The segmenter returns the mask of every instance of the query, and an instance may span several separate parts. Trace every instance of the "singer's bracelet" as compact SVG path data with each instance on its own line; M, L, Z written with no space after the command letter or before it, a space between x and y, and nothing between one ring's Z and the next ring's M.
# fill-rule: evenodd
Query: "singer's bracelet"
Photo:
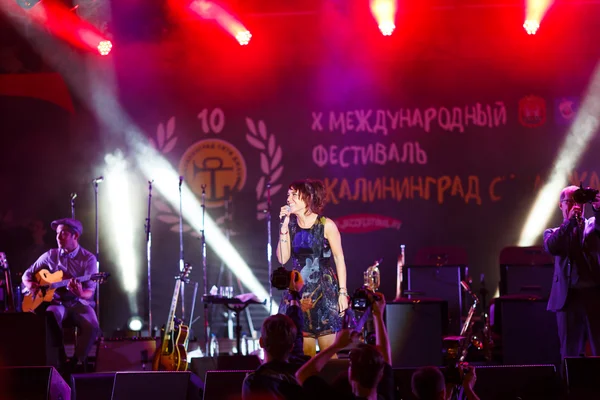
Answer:
M348 296L348 293L343 291L340 291L339 293L340 297L341 295Z

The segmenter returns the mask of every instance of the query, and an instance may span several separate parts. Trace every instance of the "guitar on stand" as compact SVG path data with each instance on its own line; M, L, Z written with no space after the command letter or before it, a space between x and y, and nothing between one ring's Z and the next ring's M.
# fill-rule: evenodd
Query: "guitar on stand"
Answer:
M175 318L175 312L182 283L188 281L189 274L192 268L191 264L185 263L184 267L178 276L175 277L176 281L172 300L167 321L161 333L161 344L154 354L153 363L152 367L153 371L186 371L188 367L186 344L188 336L188 327Z
M5 312L15 312L15 306L13 288L11 274L6 255L2 252L0 252L0 270L2 270L4 275L3 284L4 282L5 296L5 305L4 303Z

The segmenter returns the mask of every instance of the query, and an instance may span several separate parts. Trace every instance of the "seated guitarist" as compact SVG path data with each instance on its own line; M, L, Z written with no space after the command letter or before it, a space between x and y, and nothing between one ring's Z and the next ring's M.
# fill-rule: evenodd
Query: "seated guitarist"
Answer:
M85 360L100 331L97 317L94 308L94 294L96 287L96 282L89 280L82 283L72 279L67 286L56 289L52 301L44 304L36 309L36 313L43 312L46 305L46 310L54 315L60 328L60 336L62 342L62 325L64 321L68 320L78 327L80 331L75 350L75 355L69 362L68 367L71 372L81 369L80 365L85 366ZM75 278L99 272L95 255L80 246L78 242L83 230L81 222L71 218L64 218L51 222L51 228L56 231L56 237L58 248L51 249L40 256L34 264L25 271L21 280L26 290L31 293L37 289L36 273L42 269L47 269L52 273L63 271L63 279Z

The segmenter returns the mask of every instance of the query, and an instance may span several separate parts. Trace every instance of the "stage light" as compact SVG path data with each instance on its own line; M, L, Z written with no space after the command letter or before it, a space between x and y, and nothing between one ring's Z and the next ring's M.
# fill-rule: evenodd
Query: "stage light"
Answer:
M191 2L188 6L190 10L203 19L213 20L233 37L237 40L239 44L243 46L248 44L252 36L249 31L238 18L233 15L218 4L212 1L202 0L196 0Z
M104 56L108 55L111 51L112 47L112 45L111 41L107 40L102 40L97 46L99 54L103 56Z
M128 322L128 326L129 330L136 332L137 332L141 331L143 326L143 322L141 318L138 316L134 316L130 318Z
M236 39L239 43L240 45L245 46L243 45L248 45L250 40L251 40L252 35L251 34L249 31L245 30L246 31L241 31L236 34Z
M379 25L379 28L381 32L384 36L391 36L391 35L395 29L395 24L392 22L386 22L388 23L383 23Z
M532 35L536 34L545 15L553 3L553 0L526 0L525 21L523 27L527 33L527 34Z
M529 35L535 35L537 32L540 26L538 21L532 20L526 20L523 26L526 31Z
M397 0L370 0L370 6L371 12L376 21L381 32L385 36L391 36L391 35L395 29L395 19L397 11Z

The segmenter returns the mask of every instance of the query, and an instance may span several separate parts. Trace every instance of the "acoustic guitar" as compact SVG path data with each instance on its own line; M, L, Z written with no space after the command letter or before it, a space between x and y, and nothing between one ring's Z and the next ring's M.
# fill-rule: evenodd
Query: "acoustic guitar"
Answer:
M186 344L188 337L188 327L175 319L175 311L182 282L187 280L192 267L190 264L186 263L179 275L175 277L176 282L167 321L161 333L161 346L156 349L153 360L153 371L186 371L188 368Z
M44 302L48 302L52 301L54 293L56 289L67 286L71 279L63 280L63 271L59 270L53 273L46 269L42 269L36 273L35 277L37 282L39 285L37 289L24 296L22 304L22 312L31 312L33 311ZM75 280L79 282L84 282L90 280L102 283L111 275L105 271L101 273L98 273L76 277Z

